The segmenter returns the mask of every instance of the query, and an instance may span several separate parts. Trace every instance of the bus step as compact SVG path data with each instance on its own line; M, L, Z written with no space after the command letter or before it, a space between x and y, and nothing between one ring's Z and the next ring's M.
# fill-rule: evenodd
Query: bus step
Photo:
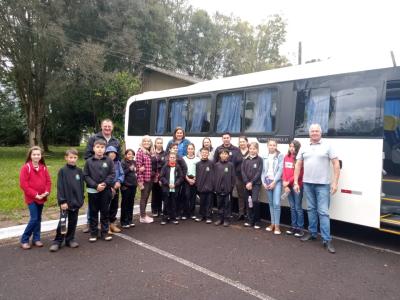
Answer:
M384 201L394 203L399 203L400 205L400 198L399 196L389 195L387 194L381 198L383 202Z
M382 192L389 195L397 195L399 194L400 186L400 181L398 177L396 179L392 178L383 179L382 182Z
M398 214L391 214L389 215L385 215L381 216L380 220L381 224L381 228L379 228L383 231L386 231L391 232L392 230L394 234L394 232L399 232L400 235L400 215Z

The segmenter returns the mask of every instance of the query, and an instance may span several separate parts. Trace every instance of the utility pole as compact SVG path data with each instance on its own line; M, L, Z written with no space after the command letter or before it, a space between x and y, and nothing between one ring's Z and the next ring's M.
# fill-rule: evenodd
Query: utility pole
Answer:
M299 41L298 48L298 65L301 65L302 63L302 43L303 42Z
M392 51L390 51L393 65L394 67L398 66L396 64L395 55L394 57L394 52Z

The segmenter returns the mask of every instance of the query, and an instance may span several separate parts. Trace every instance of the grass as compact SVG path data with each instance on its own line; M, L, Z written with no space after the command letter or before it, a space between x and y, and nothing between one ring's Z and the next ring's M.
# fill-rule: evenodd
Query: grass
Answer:
M24 201L23 194L19 186L19 175L20 169L24 163L28 148L23 146L18 147L0 147L0 215L9 219L16 219L20 218L22 214L26 214L26 206ZM52 190L49 198L45 205L48 208L57 206L56 193L56 183L58 170L65 164L64 157L64 153L68 146L61 146L59 147L50 147L50 153L45 153L45 159L52 181ZM80 158L77 165L82 168L84 163L83 154L85 147L78 147Z

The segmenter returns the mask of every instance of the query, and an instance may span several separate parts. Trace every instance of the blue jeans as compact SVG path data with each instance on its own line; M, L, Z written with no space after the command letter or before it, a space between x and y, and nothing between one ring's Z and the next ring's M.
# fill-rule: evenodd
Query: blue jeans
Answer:
M33 235L33 240L32 238L33 243L37 241L40 241L41 221L42 212L43 208L44 205L33 202L33 203L29 204L28 206L30 213L30 219L24 232L21 238L21 243L29 243L30 236Z
M268 198L270 212L271 218L271 224L278 225L280 224L280 219L281 209L280 202L281 192L282 186L280 180L278 183L277 181L275 188L272 190L267 190L267 194Z
M304 193L307 199L307 205L309 225L308 229L311 235L315 237L317 236L318 220L319 216L320 229L323 241L331 241L330 230L330 220L329 216L330 196L330 184L320 184L304 183Z
M288 196L288 200L290 205L291 221L291 227L294 229L303 229L304 227L304 215L302 207L303 189L301 189L299 193L297 193L292 189L294 188L290 188L290 192Z

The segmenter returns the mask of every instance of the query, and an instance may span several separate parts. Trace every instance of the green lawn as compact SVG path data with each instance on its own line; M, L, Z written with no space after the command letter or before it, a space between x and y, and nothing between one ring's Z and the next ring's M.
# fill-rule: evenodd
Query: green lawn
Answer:
M20 210L26 210L26 206L23 199L23 195L19 185L19 172L21 167L24 163L28 148L22 146L18 147L0 147L0 215L7 215L11 218L18 217ZM51 152L45 155L45 159L52 179L52 190L48 201L45 206L47 207L56 206L56 181L58 170L65 164L64 157L64 151L70 147L64 146L58 147L50 147ZM83 156L84 147L78 147L80 158L77 165L82 168L84 163Z

